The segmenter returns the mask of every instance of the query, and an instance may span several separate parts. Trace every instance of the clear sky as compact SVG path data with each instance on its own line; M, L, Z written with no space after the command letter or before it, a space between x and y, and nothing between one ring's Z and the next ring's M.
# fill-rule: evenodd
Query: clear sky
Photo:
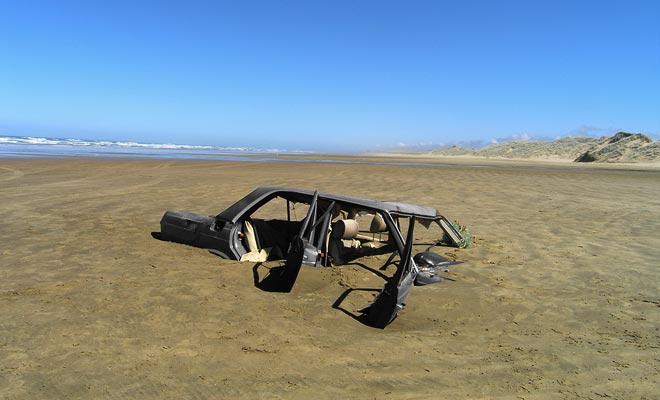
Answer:
M122 140L146 142L344 151L387 148L399 145L431 144L436 145L517 137L548 138L569 135L604 135L620 130L645 133L656 139L660 139L660 1L303 1L0 1L0 135Z

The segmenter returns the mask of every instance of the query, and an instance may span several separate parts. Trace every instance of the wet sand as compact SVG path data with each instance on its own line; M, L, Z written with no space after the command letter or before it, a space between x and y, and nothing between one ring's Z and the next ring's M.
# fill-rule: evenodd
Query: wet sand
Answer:
M329 164L85 159L52 160L0 159L0 399L66 398L345 398L388 399L469 398L658 398L660 388L660 172L601 167L488 168ZM374 291L353 291L341 305L344 311L331 307L348 288L380 289L383 280L358 265L321 269L303 268L292 294L264 292L253 284L266 273L268 267L222 260L203 250L153 239L163 212L170 209L215 214L257 186L280 185L431 205L468 226L475 237L471 249L440 248L440 252L468 261L452 270L454 281L413 289L406 310L385 330L369 328L349 315L368 303ZM364 259L366 267L380 267L386 255Z

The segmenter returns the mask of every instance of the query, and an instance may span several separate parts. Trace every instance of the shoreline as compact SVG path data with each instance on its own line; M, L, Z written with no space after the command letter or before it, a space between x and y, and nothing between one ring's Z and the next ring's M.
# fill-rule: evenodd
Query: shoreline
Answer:
M0 155L0 160L25 159L68 160L85 159L135 160L188 161L212 162L281 163L351 164L356 165L379 165L433 167L499 168L589 170L611 170L660 172L660 162L654 163L579 163L565 159L530 159L495 157L467 156L438 156L421 154L389 153L338 154L326 153L294 154L237 154L185 153L174 155L152 153L119 153L115 152L96 155L84 154L39 154Z

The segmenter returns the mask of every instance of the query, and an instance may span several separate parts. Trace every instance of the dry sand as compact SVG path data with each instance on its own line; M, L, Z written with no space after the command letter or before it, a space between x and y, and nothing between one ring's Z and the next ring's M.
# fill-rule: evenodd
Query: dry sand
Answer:
M488 398L660 398L660 172L575 167L513 168L429 167L331 164L253 163L87 159L63 160L0 159L0 399L68 398L363 398L367 399ZM434 205L449 217L465 223L476 237L472 249L439 249L468 262L452 270L456 281L413 289L407 308L386 330L371 329L331 306L347 288L380 288L383 281L359 266L302 270L292 294L264 292L254 286L254 264L225 261L200 249L152 239L164 210L172 209L214 214L259 185L283 185ZM353 292L342 305L351 312L365 304L372 292ZM369 266L379 266L385 259L376 257L363 261ZM262 277L266 267L255 270Z

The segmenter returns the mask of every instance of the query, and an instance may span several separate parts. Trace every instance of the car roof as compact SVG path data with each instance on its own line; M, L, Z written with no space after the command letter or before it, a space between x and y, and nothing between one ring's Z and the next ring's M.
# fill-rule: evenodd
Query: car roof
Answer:
M280 197L290 201L307 203L311 202L314 192L313 190L289 188L285 187L259 187L217 215L218 219L230 222L236 222L242 215L259 207L274 197ZM401 216L414 216L424 219L435 219L440 216L436 208L408 203L400 202L384 201L343 195L339 194L319 192L319 200L335 201L343 207L354 207L367 209L377 211L385 211L391 214Z

